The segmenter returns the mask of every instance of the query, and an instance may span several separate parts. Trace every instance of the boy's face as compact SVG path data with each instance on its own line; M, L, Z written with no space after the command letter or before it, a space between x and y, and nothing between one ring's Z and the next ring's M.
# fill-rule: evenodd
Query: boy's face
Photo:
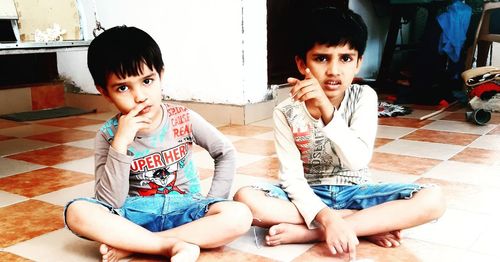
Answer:
M155 69L149 69L146 64L142 64L142 74L135 76L128 76L122 79L115 74L110 74L107 79L107 86L103 88L104 87L97 86L97 88L102 95L109 101L114 104L117 109L124 115L128 114L132 109L143 103L146 107L140 111L138 115L144 116L153 120L153 126L157 126L161 120L161 105L162 101L161 88L161 84L162 72L158 73Z
M306 68L309 68L312 74L318 81L326 95L331 100L338 98L343 97L346 89L350 86L355 75L359 72L362 61L362 58L358 56L358 51L350 48L348 44L341 46L330 46L323 44L315 44L306 54L306 61L303 61L300 57L296 57L296 64L301 74L305 75Z

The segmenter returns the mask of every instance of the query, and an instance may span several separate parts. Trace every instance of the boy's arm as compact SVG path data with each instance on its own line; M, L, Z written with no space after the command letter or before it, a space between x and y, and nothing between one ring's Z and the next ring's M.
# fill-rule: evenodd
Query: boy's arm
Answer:
M282 187L296 207L303 218L308 228L314 228L313 223L316 216L322 209L327 207L321 200L320 198L315 195L304 176L303 166L302 164L300 152L295 144L292 132L282 112L275 108L273 115L276 152L280 162L280 167L279 176Z
M350 253L351 258L355 258L355 247L359 243L354 231L338 214L323 203L320 198L316 195L308 184L304 176L302 162L300 157L300 153L294 142L293 135L282 112L275 109L273 117L275 128L275 141L277 154L280 161L280 177L283 188L302 216L308 228L313 228L313 221L319 223L325 230L325 240L329 249L334 254L346 252Z
M192 125L192 131L195 139L195 143L206 149L214 160L215 169L211 187L208 193L207 197L214 197L227 198L229 195L236 170L236 150L230 141L219 131L198 114L190 109L190 118Z
M373 89L368 86L362 86L360 101L357 103L352 116L350 128L342 117L341 112L336 111L332 120L323 129L326 136L331 140L336 152L344 166L352 170L357 170L367 167L371 159L377 130L378 113L377 104L377 95Z
M130 167L133 157L122 154L113 149L102 133L98 131L95 141L95 188L96 198L105 202L117 208L122 206L128 194L129 186L129 177Z

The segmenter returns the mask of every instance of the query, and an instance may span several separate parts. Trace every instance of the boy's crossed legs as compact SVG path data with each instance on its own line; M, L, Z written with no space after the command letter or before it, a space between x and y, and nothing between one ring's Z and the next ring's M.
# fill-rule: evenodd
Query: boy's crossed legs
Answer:
M438 187L429 187L421 189L408 199L393 200L361 210L349 210L345 209L336 211L354 230L358 237L363 237L367 240L382 247L394 247L400 245L400 230L420 225L439 218L444 212L445 207L443 195ZM268 196L268 194L260 189L248 187L240 189L233 198L248 205L254 216L254 226L269 227L269 233L266 237L266 243L271 246L289 243L301 243L319 241L324 241L324 229L320 227L312 230L307 228L302 217L293 203L288 200Z
M210 205L207 212L202 218L171 229L159 232L152 232L118 215L110 213L108 209L100 204L83 201L76 201L67 207L66 216L66 221L69 228L78 235L101 243L100 250L104 261L117 261L134 253L140 253L170 256L172 261L194 261L199 256L200 248L211 248L221 246L244 234L251 226L251 214L248 208L240 203L229 201L218 202Z

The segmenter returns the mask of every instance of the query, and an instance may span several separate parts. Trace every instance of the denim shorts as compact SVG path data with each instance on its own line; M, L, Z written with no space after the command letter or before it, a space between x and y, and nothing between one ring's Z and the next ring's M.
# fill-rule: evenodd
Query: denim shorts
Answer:
M390 201L401 199L410 199L413 195L415 193L428 186L427 185L396 183L372 183L374 184L352 185L344 185L340 186L334 185L325 185L311 186L315 194L329 207L337 210L344 209L361 210ZM268 196L290 201L285 191L280 186L267 183L254 186L254 188L264 191Z
M199 194L189 195L168 195L156 194L156 195L144 197L140 196L127 197L124 205L120 208L114 208L110 205L94 198L78 198L65 205L64 212L64 222L67 228L66 219L66 211L69 205L77 201L85 201L103 206L111 213L121 216L132 222L145 228L153 232L158 232L163 231L183 225L201 218L206 214L211 204L228 200L221 198L206 198Z

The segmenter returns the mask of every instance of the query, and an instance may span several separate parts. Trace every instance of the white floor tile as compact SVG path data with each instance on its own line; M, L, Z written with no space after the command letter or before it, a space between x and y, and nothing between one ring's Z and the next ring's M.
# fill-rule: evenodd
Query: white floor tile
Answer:
M413 228L404 231L405 237L421 240L432 243L440 244L458 248L466 249L472 247L472 246L484 230L486 230L488 225L491 220L491 217L481 214L452 209L448 208L444 215L437 222L432 222ZM473 224L470 223L474 220Z
M62 163L62 164L55 165L54 167L63 169L68 170L85 173L87 174L94 175L95 171L94 170L94 156L90 157L89 157L77 160Z
M268 132L255 136L252 137L258 139L270 140L274 141L274 133L272 130L271 132Z
M407 174L403 174L394 172L371 169L372 176L372 180L375 182L379 182L400 183L412 183L416 180L420 178L421 177L413 175Z
M0 190L0 207L3 207L17 203L27 200L29 199L25 197Z
M464 149L464 147L462 146L446 144L417 141L400 139L398 140L392 141L374 150L377 152L380 152L396 154L418 157L435 159L442 160L446 160L450 158Z
M397 139L410 133L418 129L413 128L401 127L391 126L379 125L377 131L377 138Z
M23 161L9 159L7 158L0 158L0 177L4 177L16 174L32 171L38 169L44 168L46 166L44 166Z
M500 152L500 135L485 135L480 137L474 141L470 144L470 147L486 149L493 150L499 150Z
M470 123L466 122L452 121L442 120L438 120L427 125L421 128L424 129L442 131L456 132L461 133L476 134L480 135L485 134L495 128L495 125L490 125L480 126Z
M74 235L68 229L60 229L26 241L11 246L4 249L4 251L19 255L35 261L45 262L62 261L66 261L93 262L100 261L101 257L98 249L99 245L95 242L82 239Z
M422 175L424 177L434 178L439 179L452 181L481 186L488 186L500 188L500 171L497 167L479 164L466 163L455 161L444 161Z
M79 127L73 128L76 129L84 131L96 132L104 125L102 124L99 124L95 125L91 125Z
M274 260L283 261L290 261L297 257L309 249L314 245L310 244L291 244L275 246L273 247L265 246L264 241L265 236L267 233L267 229L257 227L253 227L246 233L246 234L232 242L227 245L232 248L245 252L254 254L270 258ZM254 236L257 235L257 241ZM255 228L255 235L254 234L254 228ZM257 245L256 240L258 243Z
M237 191L241 188L245 186L250 186L265 182L270 183L277 183L275 180L267 178L250 176L246 175L238 174L236 174L234 179L233 182L229 196L229 199L233 199L232 198L236 192ZM209 177L201 181L202 193L203 195L207 195L211 185L213 177Z
M498 217L493 218L485 231L481 234L477 240L470 249L473 251L498 257L498 237L500 234L500 228L498 224L500 217L496 216Z
M42 195L33 198L42 201L61 206L65 206L68 202L76 198L83 197L94 197L94 181L89 182L85 183L79 185L55 191Z
M76 141L65 143L65 145L73 146L78 147L90 149L94 149L95 144L95 140L92 138L93 139L88 139Z
M23 152L39 149L55 146L57 144L47 142L18 138L20 139L12 139L1 141L0 142L0 156L4 156Z
M482 261L495 261L498 259L493 256L486 255L479 253L462 249L451 247L447 245L442 245L414 239L408 238L403 237L402 244L401 248L407 249L411 251L417 259L411 260L412 261L433 262L437 261L442 262L459 262ZM404 236L404 230L403 233Z
M212 169L214 169L214 162L210 155L207 151L201 151L193 153L193 158L195 163L197 167ZM240 167L257 161L262 159L266 157L267 156L253 155L254 154L237 153L236 159L236 163L237 167Z

